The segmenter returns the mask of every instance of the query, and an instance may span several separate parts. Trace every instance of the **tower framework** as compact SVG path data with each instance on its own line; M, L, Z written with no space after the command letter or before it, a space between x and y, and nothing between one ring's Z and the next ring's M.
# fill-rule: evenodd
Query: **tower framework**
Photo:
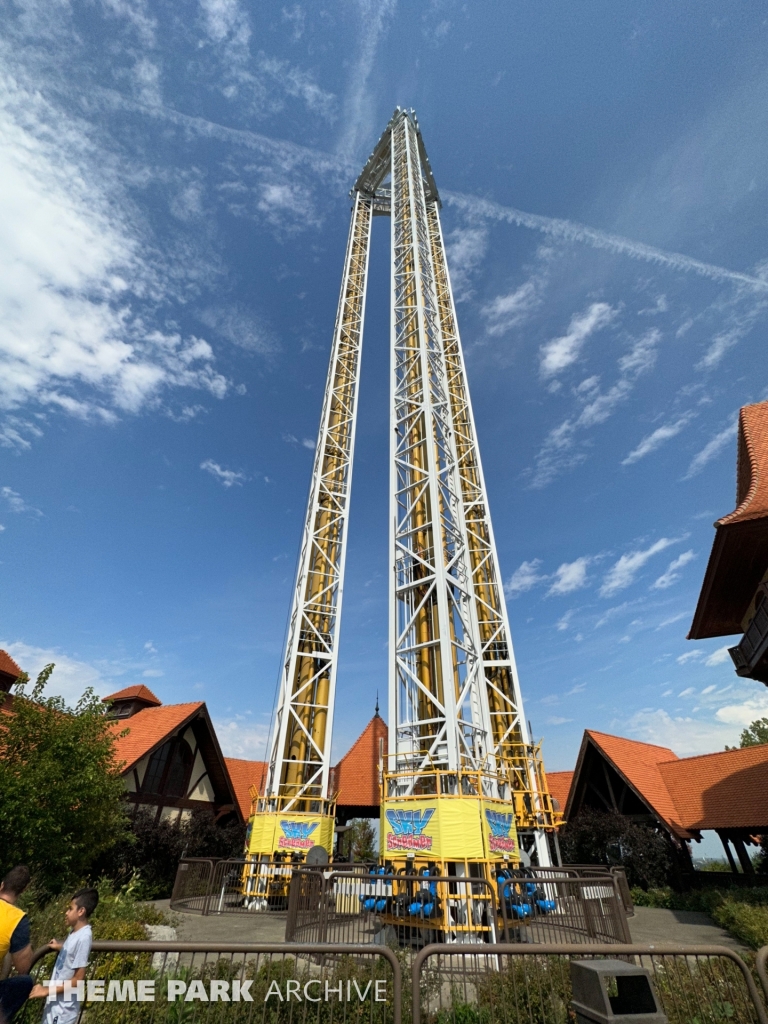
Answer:
M538 748L532 746L523 709L440 223L440 200L414 112L397 109L352 190L352 218L275 721L265 793L256 802L249 849L265 858L279 849L301 851L317 843L331 850L334 794L329 793L330 749L371 224L374 215L390 215L392 256L391 295L389 749L382 761L382 854L385 859L435 862L451 874L478 873L471 866L520 856L519 842L542 866L551 862L545 833L557 824Z

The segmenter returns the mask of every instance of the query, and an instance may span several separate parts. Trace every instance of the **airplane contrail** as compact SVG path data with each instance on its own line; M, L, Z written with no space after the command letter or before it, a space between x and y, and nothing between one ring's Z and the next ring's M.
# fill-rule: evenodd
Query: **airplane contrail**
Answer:
M734 282L761 291L768 291L768 281L757 277L700 261L682 254L663 250L655 247L567 220L528 213L484 199L454 192L441 191L441 195L447 203L464 211L489 220L501 221L539 231L551 237L567 241L584 243L595 248L623 255L686 272L691 272L713 280Z

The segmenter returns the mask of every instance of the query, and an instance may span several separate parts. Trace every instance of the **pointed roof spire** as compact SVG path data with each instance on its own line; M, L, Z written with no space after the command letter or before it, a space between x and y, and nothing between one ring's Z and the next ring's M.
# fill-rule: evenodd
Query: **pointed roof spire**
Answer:
M377 689L376 699L375 710L375 717L380 717L379 714L379 694Z

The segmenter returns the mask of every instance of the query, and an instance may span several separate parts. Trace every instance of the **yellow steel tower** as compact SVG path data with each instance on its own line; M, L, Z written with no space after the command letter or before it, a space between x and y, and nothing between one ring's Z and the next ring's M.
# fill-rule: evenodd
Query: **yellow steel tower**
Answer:
M256 801L249 850L266 858L279 849L302 850L316 842L331 850L333 798L328 789L331 726L371 217L377 213L392 217L391 401L389 750L382 768L381 858L417 869L431 863L442 873L491 876L495 860L520 860L520 850L543 866L551 863L546 834L557 825L538 749L532 745L525 721L439 219L440 200L414 113L397 109L354 186L351 229L293 608L265 796Z

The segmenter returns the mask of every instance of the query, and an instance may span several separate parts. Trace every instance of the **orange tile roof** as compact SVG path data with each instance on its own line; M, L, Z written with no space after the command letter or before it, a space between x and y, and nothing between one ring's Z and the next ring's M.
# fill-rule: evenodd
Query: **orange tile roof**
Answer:
M0 649L0 673L11 675L15 678L18 678L23 672L17 664L5 650Z
M733 512L717 521L716 527L768 516L768 401L743 407L740 411L737 469L737 507Z
M768 745L758 745L741 749L714 753L668 762L659 766L668 791L678 810L681 821L688 830L765 827L768 823Z
M251 812L251 804L250 787L255 786L261 792L268 766L267 762L225 757L224 759L243 818L247 821Z
M546 778L551 796L558 801L561 810L564 811L567 803L572 781L574 775L574 771L559 771L557 772L546 772Z
M588 741L592 743L627 781L656 816L681 838L688 838L703 830L728 829L748 830L760 834L768 829L768 744L679 759L670 749L597 732L586 729L576 773L580 772ZM549 773L548 780L569 773ZM572 784L571 795L576 791Z
M659 767L661 763L679 760L671 749L589 730L584 733L603 753L616 769L652 808L657 815L677 832L685 830L674 802L667 788Z
M204 706L203 702L144 708L127 719L110 722L110 727L116 735L115 751L117 762L125 762L123 770L128 769L157 746L171 733L178 728ZM128 730L127 735L120 735L124 730Z
M378 774L380 741L383 740L383 749L386 756L388 735L387 725L377 713L371 720L353 745L336 767L335 772L339 806L378 806L380 802L380 795Z
M139 699L158 706L162 703L151 690L142 684L136 684L125 688L103 698L103 702L119 700L125 700L133 698Z

